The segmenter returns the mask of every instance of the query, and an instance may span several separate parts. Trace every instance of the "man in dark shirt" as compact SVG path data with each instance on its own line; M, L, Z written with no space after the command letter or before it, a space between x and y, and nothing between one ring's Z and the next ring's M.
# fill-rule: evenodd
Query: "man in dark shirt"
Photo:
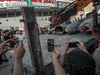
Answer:
M16 33L18 36L19 32L18 34L19 28L20 27L16 27Z
M14 27L10 28L13 30L10 32L10 35L11 39L14 38L15 33L16 35L16 30L15 32Z
M9 30L5 30L4 33L5 33L4 40L5 41L9 39L10 39L9 32Z

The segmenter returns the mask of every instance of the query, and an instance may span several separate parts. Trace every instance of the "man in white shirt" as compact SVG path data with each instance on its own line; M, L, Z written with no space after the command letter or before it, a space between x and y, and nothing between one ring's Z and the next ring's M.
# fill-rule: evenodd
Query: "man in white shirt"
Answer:
M19 30L18 33L20 34L16 35L15 34L15 38L19 40L19 41L22 40L26 39L26 35L21 32L23 31Z

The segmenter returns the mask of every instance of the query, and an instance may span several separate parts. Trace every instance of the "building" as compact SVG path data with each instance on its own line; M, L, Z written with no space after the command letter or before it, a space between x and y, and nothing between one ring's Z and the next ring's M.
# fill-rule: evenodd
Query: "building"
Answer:
M11 19L12 19L12 23L13 24L14 24L14 28L15 27L19 25L19 23L18 24L16 22L15 25L13 22L15 22L14 18L17 18L18 22L19 22L20 19L22 19L21 10L20 6L21 7L23 6L27 6L27 5L26 1L9 1L11 2L7 1L3 1L5 2L0 2L0 21L2 21L2 24L0 24L0 29L3 25L7 25L5 24L6 22L6 18L7 20L8 22L7 23L8 25L4 28L2 29L7 29L10 25L11 27L11 21L9 25L9 22L8 20ZM51 0L53 1L49 0L32 0L32 4L33 4L35 8L35 12L37 21L38 24L43 27L46 22L47 24L50 23L49 19L54 10L57 10L56 0ZM23 27L24 27L24 23L22 23L22 27L21 26L18 27L24 28Z
M74 1L75 0L32 0L32 4L34 5L35 9L35 10L37 21L38 24L43 27L45 23L49 24L50 23L49 19L52 14L54 11L55 10L61 9L65 7ZM15 27L19 25L20 25L21 28L25 27L24 26L24 23L22 23L20 24L19 19L22 19L22 17L20 13L21 13L20 7L24 6L28 6L27 5L26 1L22 1L24 0L20 1L13 1L7 2L9 1L0 2L0 23L2 20L2 24L0 24L0 26L6 25L5 23L7 22L8 25L4 27L6 28L3 29L9 28L7 27L11 26L11 22L9 22L9 18L10 20L12 17L12 24L14 24L13 22L15 22L15 26ZM84 8L75 15L71 17L71 21L73 22L74 21L85 17L87 13L91 12L94 8L93 7L91 2L88 6L87 4L87 7ZM19 22L18 25L16 22ZM14 16L16 18L13 18Z

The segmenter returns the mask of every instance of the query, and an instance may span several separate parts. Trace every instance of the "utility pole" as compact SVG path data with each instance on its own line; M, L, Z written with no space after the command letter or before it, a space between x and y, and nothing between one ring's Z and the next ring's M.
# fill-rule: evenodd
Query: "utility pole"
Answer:
M34 7L24 7L22 8L22 12L23 20L22 20L24 23L26 32L28 43L31 56L32 62L32 66L35 67L36 71L36 75L45 75L44 66L42 54L40 43L39 35L38 32L39 34L38 29L38 24L36 23L36 19Z

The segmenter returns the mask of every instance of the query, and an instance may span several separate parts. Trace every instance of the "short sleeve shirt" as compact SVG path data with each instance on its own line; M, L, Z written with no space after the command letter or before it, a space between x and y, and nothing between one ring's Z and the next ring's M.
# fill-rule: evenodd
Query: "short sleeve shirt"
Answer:
M21 34L15 35L16 38L18 38L18 40L24 40L26 37L26 35L24 34L19 35Z

